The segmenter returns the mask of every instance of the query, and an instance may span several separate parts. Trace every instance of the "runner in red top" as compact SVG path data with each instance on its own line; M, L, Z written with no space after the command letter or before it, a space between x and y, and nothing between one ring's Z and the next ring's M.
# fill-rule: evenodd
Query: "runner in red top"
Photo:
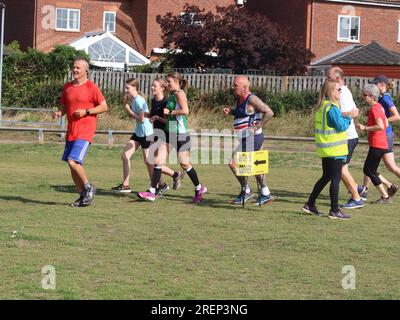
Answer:
M83 167L83 162L89 147L93 140L96 128L96 122L97 114L106 112L108 108L105 100L97 85L88 79L89 63L83 59L75 59L73 69L73 76L74 80L64 85L61 100L62 108L58 111L54 112L53 117L59 118L66 114L67 115L68 123L65 148L62 160L68 162L73 180L80 197L70 205L76 207L89 206L92 202L97 189L89 182Z
M386 130L388 123L383 107L377 102L379 98L380 94L378 87L374 84L366 84L363 89L363 97L370 107L367 125L357 124L358 129L368 132L369 151L363 169L365 175L369 177L374 185L378 190L382 197L375 202L378 204L385 204L392 203L392 199L388 194L384 187L382 180L385 180L377 171L380 162L389 147L386 132Z

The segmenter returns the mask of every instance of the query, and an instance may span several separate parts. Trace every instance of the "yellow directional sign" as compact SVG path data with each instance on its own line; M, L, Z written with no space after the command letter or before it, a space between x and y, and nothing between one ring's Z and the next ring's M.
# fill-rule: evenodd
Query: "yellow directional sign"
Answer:
M247 152L238 152L236 160L237 162L237 176L252 176L257 175L264 174L268 173L269 169L268 164L268 150L261 150L263 151Z

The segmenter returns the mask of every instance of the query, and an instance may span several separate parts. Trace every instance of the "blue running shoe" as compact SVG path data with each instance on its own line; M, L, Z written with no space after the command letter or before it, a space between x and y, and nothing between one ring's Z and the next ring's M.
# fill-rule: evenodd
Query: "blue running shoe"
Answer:
M351 217L343 212L344 211L338 210L339 211L335 212L330 211L328 217L332 219L347 220L351 218Z
M345 204L341 205L342 208L347 209L356 209L361 208L365 206L365 202L361 199L359 201L352 199L351 199Z
M275 200L275 198L271 195L261 195L254 201L256 206L262 205L268 203L269 203Z
M363 201L367 201L368 195L368 187L363 187L365 186L358 185L357 190L360 196Z
M236 204L241 205L242 203L242 195L241 193L237 196L238 197L234 199L233 204ZM250 192L248 193L246 193L245 196L244 202L246 202L252 198L254 197L254 193Z

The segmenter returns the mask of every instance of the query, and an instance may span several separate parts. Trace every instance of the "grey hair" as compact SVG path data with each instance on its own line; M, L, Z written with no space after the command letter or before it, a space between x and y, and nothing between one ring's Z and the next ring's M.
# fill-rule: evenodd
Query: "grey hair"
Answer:
M89 72L89 64L87 60L83 58L79 58L79 57L75 59L74 62L74 63L79 61L84 63L85 67L87 72Z
M363 92L366 93L367 93L374 97L374 100L377 101L379 100L380 92L379 88L374 84L365 84L363 88Z

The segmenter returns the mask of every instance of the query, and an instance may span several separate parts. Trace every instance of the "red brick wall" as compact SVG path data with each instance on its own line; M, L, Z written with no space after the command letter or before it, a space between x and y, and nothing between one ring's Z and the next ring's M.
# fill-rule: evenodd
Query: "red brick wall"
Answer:
M278 23L278 24L287 28L291 39L295 40L299 40L305 43L306 39L306 20L307 0L284 0L284 5L282 0L270 0L266 1L254 0L247 0L245 6L252 12L257 12L265 15L272 21Z
M116 36L137 50L143 52L145 45L145 39L141 30L144 24L140 17L146 13L146 0L138 0L132 1L128 0L110 1L88 0L38 0L38 15L36 39L36 48L45 51L51 51L55 44L67 44L80 38L87 32L95 31L99 31L103 29L103 11L116 11ZM50 10L46 10L42 13L42 9L50 8L45 5L55 7L72 8L80 8L80 32L76 32L56 31L54 25L54 19L49 23Z
M151 50L156 47L162 47L161 33L161 29L156 21L156 15L164 15L168 12L172 12L175 14L179 14L182 10L183 6L187 3L191 4L195 4L204 9L214 11L217 5L222 6L226 6L231 5L237 2L234 0L221 0L217 1L209 0L161 0L149 0L148 18L147 29L146 54L150 54Z
M366 44L375 40L384 47L390 49L400 52L400 45L397 41L398 29L398 20L400 20L400 8L365 6L355 5L355 15L360 17L360 44ZM312 44L311 50L316 54L317 59L353 44L349 42L337 42L338 19L338 15L341 15L343 11L343 6L338 4L337 3L315 3L313 13Z
M346 76L350 76L367 77L373 78L379 75L383 74L392 79L396 79L400 78L400 66L391 66L373 65L369 66L361 65L340 65L344 72Z
M6 45L14 40L18 40L21 46L21 48L25 50L28 47L33 47L34 23L34 8L35 2L31 0L21 0L17 1L13 0L2 0L6 7L5 14L4 37L4 41Z

